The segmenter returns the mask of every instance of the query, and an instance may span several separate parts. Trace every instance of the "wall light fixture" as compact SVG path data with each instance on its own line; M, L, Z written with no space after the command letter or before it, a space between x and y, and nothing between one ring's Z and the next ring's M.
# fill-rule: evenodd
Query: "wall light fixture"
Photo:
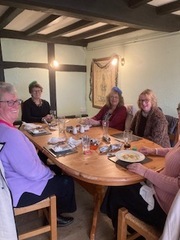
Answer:
M121 58L121 65L124 66L125 64L125 58L123 58L125 57Z
M115 57L114 57L111 62L111 64L115 66L118 62L118 59Z
M53 68L58 68L59 66L59 62L57 60L53 60L50 66Z

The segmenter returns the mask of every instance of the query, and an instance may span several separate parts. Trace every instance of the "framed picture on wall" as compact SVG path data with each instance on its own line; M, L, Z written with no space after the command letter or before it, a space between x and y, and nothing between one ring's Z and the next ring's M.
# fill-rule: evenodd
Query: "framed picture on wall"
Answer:
M117 86L118 70L118 57L119 56L115 55L112 57L102 58L98 59L94 59L92 60L91 69L91 84L92 102L92 106L95 108L101 108L106 102L106 97L112 88L112 87Z

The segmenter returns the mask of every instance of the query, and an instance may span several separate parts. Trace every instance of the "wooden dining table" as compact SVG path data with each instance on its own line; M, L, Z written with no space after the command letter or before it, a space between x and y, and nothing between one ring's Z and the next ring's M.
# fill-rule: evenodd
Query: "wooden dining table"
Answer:
M77 148L77 152L72 154L59 157L56 157L48 151L46 147L49 147L48 142L50 138L59 136L58 130L50 131L46 125L41 126L45 128L51 133L49 135L33 136L21 127L21 129L24 133L30 140L34 144L36 148L42 151L52 162L58 166L67 174L71 176L86 189L89 193L93 195L94 199L94 206L91 229L90 232L90 240L94 240L96 231L98 216L100 210L100 206L102 202L104 195L107 186L122 186L134 184L139 182L143 180L143 177L137 174L130 172L126 168L119 165L109 160L106 153L100 153L99 149L100 147L110 145L108 143L102 140L102 135L103 131L101 126L95 127L91 127L88 131L74 135L71 133L66 133L68 139L70 136L74 139L79 140L83 135L87 135L92 138L100 140L100 144L97 150L91 150L89 154L83 154L81 143ZM147 167L156 171L160 171L164 166L164 157L156 156L149 156L149 161L143 164ZM154 148L160 147L153 142L143 138L139 140L131 142L131 148L138 150L140 147L145 146ZM111 144L118 144L119 142L117 138L112 137L113 134L119 133L121 132L115 129L109 128L109 133L111 141ZM69 119L65 126L76 126L78 123L78 119Z

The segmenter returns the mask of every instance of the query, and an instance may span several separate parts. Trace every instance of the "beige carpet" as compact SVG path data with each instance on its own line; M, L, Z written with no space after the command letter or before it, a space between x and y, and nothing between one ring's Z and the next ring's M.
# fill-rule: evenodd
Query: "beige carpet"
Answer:
M68 214L74 217L74 222L70 225L66 227L60 228L58 228L58 240L88 240L89 238L90 229L92 220L93 206L93 200L92 196L83 189L80 185L76 183L75 186L76 191L77 211L71 214ZM95 240L113 240L113 230L112 225L110 219L106 216L100 212L99 216ZM30 228L33 225L37 225L41 224L39 218L35 217L35 213L32 213L25 216L19 216L17 220L17 225L21 232L24 229ZM46 240L50 239L48 234L43 234L43 235L32 238L30 239L33 240Z

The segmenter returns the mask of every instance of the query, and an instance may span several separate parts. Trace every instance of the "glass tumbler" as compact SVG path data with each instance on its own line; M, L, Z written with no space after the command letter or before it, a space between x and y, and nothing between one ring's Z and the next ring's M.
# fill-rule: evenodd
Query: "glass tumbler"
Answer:
M127 149L131 147L132 135L132 131L130 130L125 130L123 133L124 147L124 149Z

